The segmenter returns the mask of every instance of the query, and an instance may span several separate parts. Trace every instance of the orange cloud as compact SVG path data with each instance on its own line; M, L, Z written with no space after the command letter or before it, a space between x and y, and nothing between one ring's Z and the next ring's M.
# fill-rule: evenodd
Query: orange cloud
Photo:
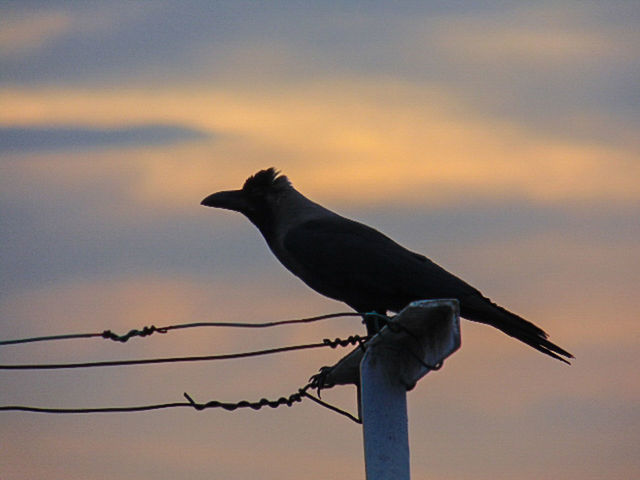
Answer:
M534 63L540 66L557 66L562 64L587 61L590 57L611 54L617 44L600 32L586 31L568 31L560 26L541 28L539 24L534 27L495 26L489 27L485 25L481 27L476 23L472 24L456 21L457 25L442 26L439 37L442 46L450 53L476 62L501 61L507 59L511 61Z
M71 17L61 12L33 12L23 16L18 16L5 13L8 17L0 25L0 54L4 56L22 55L41 47L51 40L70 31L73 21Z
M199 87L159 91L135 90L51 90L5 89L0 95L0 125L86 125L102 127L164 122L192 127L217 134L217 139L208 142L92 153L94 169L76 169L80 155L54 155L49 158L70 158L67 181L94 175L115 160L117 164L126 163L138 172L129 194L145 204L192 206L194 197L214 188L234 188L255 170L273 165L282 168L302 191L321 199L358 203L393 202L433 204L455 202L464 194L503 198L522 197L537 203L573 202L589 203L602 201L628 203L640 200L640 187L635 180L640 174L635 151L587 141L552 138L504 121L482 117L461 107L445 92L393 81L364 83L336 81L289 89L287 93L267 91L256 93ZM105 164L100 168L98 159L103 157Z

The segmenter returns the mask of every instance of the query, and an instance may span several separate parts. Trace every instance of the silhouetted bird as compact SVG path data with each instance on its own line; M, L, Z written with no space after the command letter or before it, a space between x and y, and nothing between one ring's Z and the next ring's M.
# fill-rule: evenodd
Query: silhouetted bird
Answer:
M242 189L215 193L205 198L201 205L232 210L242 213L260 230L271 250L284 266L314 290L326 296L344 302L358 312L376 312L382 314L399 311L412 301L424 299L455 298L459 300L462 318L488 324L550 356L568 363L563 357L574 358L571 354L548 340L547 335L542 329L490 301L476 289L422 255L409 251L375 229L343 217L309 200L292 187L288 179L273 168L260 171L245 181ZM374 323L367 321L367 328L370 334L375 328Z

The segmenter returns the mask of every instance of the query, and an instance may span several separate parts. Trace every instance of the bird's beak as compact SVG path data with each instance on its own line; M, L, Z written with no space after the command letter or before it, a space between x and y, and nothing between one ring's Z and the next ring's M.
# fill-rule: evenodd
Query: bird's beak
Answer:
M246 198L245 193L241 190L232 190L230 191L223 191L212 194L202 200L201 205L231 210L239 212L246 212L249 208L249 203Z

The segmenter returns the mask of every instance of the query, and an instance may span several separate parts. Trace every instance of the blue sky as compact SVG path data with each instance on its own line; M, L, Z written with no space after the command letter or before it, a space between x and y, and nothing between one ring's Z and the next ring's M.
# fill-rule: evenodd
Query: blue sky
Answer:
M569 369L485 327L463 322L463 348L409 394L413 473L416 478L507 478L626 479L639 475L637 376L640 182L640 70L637 2L427 2L161 2L3 2L0 38L0 324L5 338L210 320L273 320L345 310L344 306L315 294L276 263L256 230L241 216L199 207L200 199L216 190L238 188L247 176L271 165L281 169L301 192L338 212L370 224L464 278L492 298L541 326L578 358ZM8 478L249 478L299 478L364 477L359 428L306 403L291 409L262 412L160 412L130 415L63 417L5 413L0 423L2 475ZM0 403L57 406L122 405L180 400L184 390L203 400L275 397L297 390L320 366L333 363L341 352L320 352L220 364L64 372L3 372ZM122 345L104 345L98 341L0 348L0 364L220 353L312 341L362 332L359 323L346 319L307 328L282 329L257 336L224 331L173 334ZM353 410L355 393L347 388L326 392L326 398Z

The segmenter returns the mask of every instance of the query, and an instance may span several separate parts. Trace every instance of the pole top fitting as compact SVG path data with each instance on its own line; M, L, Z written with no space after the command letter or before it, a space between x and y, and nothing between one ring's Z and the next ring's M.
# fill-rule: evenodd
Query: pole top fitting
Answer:
M458 349L461 344L459 317L459 304L456 299L416 300L408 305L394 317L374 336L365 345L365 349L358 347L332 367L325 367L321 388L329 388L335 385L360 384L360 366L364 356L370 357L366 361L383 361L388 374L394 376L410 390L429 371L438 369L444 360Z

